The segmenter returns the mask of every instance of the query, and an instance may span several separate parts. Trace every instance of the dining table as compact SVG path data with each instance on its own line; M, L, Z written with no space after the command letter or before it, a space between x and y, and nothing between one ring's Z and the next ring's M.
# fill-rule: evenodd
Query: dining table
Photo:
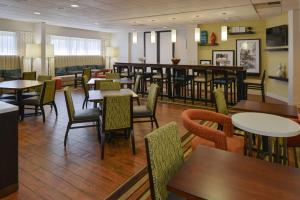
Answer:
M272 200L276 199L293 200L298 200L300 196L300 170L295 168L268 162L226 151L210 147L199 145L192 153L190 157L167 183L167 190L181 197L188 199L200 199L233 200L237 199L250 200Z
M24 117L24 107L22 103L23 97L22 93L25 90L38 87L42 85L43 83L39 81L33 80L12 80L10 81L6 81L0 82L0 89L5 89L12 90L16 91L16 102L19 107L19 110L21 118L22 120Z
M112 79L113 82L119 82L123 88L124 85L127 85L127 87L132 88L130 87L134 84L134 80L127 78L122 78L118 79ZM95 85L95 81L98 80L108 80L105 78L91 78L88 82L87 84L91 86Z
M231 116L232 122L234 126L246 132L248 141L247 142L247 147L248 155L252 157L252 147L253 139L252 134L268 137L268 149L269 161L272 162L273 154L273 138L277 139L275 148L276 154L276 162L281 162L279 157L283 158L283 163L286 164L287 160L287 138L290 137L296 136L300 134L300 125L296 122L288 118L283 117L276 115L264 113L252 112L245 112L241 113L238 113ZM282 138L283 142L283 151L282 156L280 155L281 153L278 142L278 138ZM260 148L260 142L256 145Z

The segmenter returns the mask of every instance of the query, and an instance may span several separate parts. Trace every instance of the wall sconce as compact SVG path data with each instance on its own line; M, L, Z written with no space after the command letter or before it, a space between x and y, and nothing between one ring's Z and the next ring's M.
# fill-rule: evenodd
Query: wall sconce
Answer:
M201 32L200 28L195 28L195 42L200 42L200 32Z
M132 42L133 44L137 44L137 32L133 32L132 35Z
M156 41L156 32L155 31L151 31L151 43L155 43Z
M171 41L172 43L176 43L176 30L174 29L172 30L171 31Z
M227 26L222 26L221 29L221 41L227 41L228 31L228 30Z

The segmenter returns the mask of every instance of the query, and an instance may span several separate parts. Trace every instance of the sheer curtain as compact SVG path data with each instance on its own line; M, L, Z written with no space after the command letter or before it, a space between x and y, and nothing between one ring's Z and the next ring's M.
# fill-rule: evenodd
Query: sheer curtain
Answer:
M96 39L79 38L71 37L59 36L51 35L50 37L50 41L54 46L54 55L101 55L102 48L101 41L102 40Z
M0 31L0 55L18 55L17 35L17 33L16 32Z

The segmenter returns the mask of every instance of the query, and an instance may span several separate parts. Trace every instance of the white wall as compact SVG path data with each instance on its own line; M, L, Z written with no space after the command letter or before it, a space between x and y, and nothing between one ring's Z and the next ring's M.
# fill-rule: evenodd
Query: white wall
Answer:
M111 46L114 47L118 48L118 58L114 59L113 62L132 62L130 61L131 55L130 57L131 51L131 49L129 45L130 41L130 35L128 32L124 31L121 32L113 33L111 39Z
M132 34L130 34L130 45L129 45L131 49L131 55L130 59L132 63L137 63L140 61L137 59L145 57L144 56L144 41L143 36L144 38L144 33L142 32L137 32L137 42L136 44L132 44Z

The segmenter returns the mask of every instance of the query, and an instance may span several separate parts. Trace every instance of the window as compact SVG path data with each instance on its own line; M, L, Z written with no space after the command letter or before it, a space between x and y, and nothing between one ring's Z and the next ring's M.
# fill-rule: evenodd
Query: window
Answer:
M97 39L76 38L74 37L56 36L52 35L50 38L51 42L54 46L54 55L101 55L101 40Z
M17 33L15 32L0 31L0 55L16 55L18 54L17 43Z

